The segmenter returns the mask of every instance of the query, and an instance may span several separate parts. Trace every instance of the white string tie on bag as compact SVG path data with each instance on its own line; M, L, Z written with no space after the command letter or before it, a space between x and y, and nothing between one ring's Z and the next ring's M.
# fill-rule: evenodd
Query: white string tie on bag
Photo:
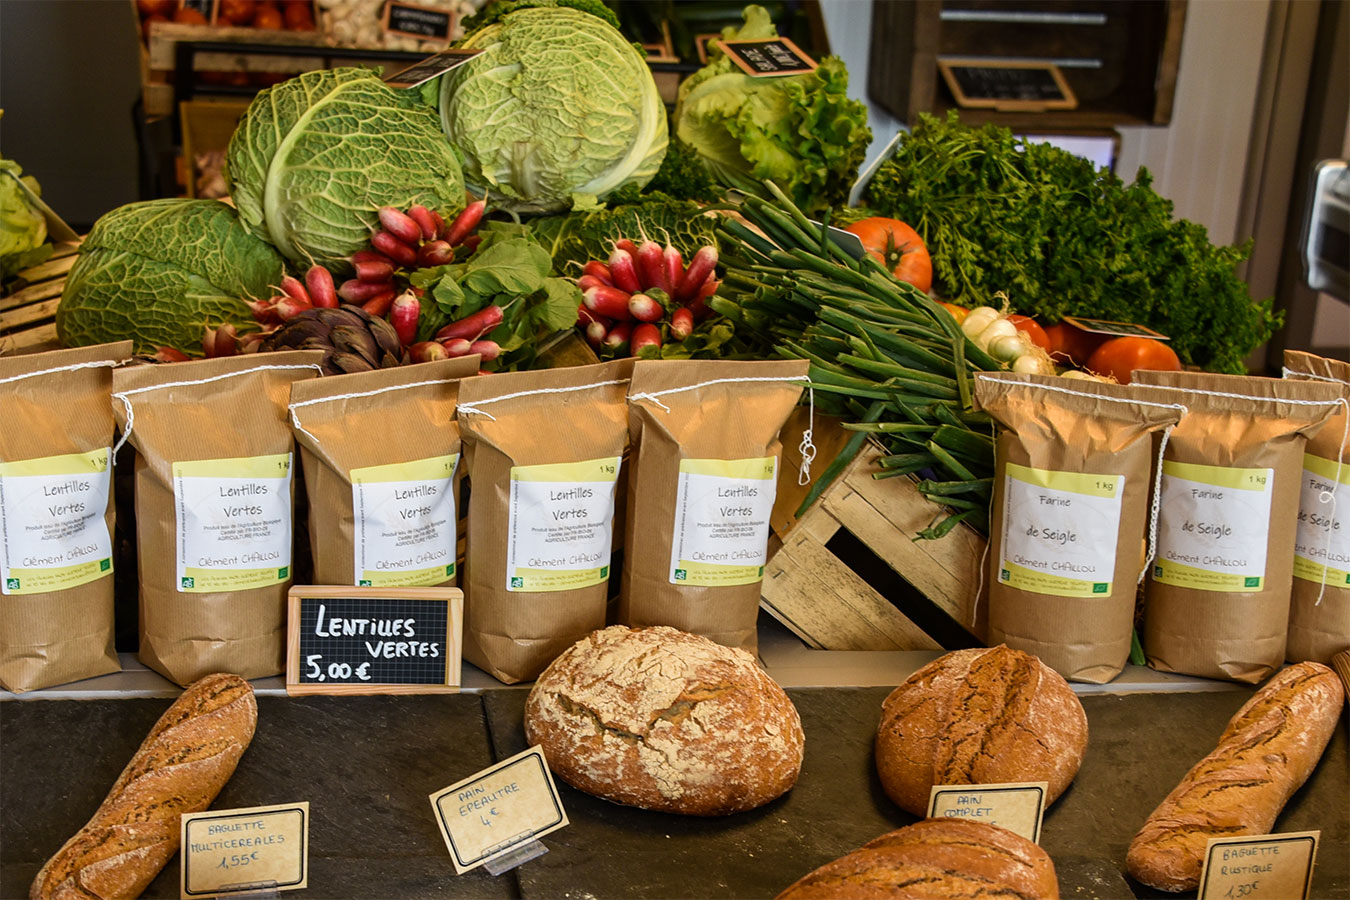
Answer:
M297 408L323 403L374 396L388 392L419 387L454 383L461 379L437 379L405 384L395 385L368 391L321 397L289 404L291 422L298 431L306 435L318 445L319 440L302 426L296 414Z
M719 384L740 383L795 383L804 382L808 394L809 412L808 424L798 448L802 460L799 469L798 485L803 487L810 482L810 467L816 456L816 448L813 442L814 410L814 389L808 375L782 377L772 376L721 378L654 392L640 392L628 395L630 401L648 401L668 414L672 411L659 398L664 396L688 391Z
M459 415L481 415L495 422L495 417L479 408L481 406L527 396L567 393L594 389L600 387L629 383L629 379L617 379L607 381L591 383L577 386L553 388L542 388L517 392L496 397L480 400L473 404L460 403L457 410Z

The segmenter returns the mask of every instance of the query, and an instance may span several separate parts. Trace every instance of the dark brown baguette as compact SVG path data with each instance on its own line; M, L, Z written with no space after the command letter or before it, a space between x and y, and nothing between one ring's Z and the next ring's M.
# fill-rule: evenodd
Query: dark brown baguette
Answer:
M854 852L814 870L782 892L776 900L880 900L884 898L1005 898L1009 900L1054 900L1060 896L1053 864L1044 850L1024 838L1002 828L969 820L927 819L875 839Z
M30 888L30 900L86 900L133 900L141 894L179 848L181 814L204 811L227 782L254 733L258 711L252 689L246 680L230 674L213 674L192 683L156 723L88 823L69 839L41 869Z
M1203 856L1209 838L1269 833L1287 800L1311 775L1337 725L1344 691L1336 675L1324 664L1305 662L1287 667L1277 674L1236 713L1220 738L1217 748L1190 770L1148 818L1129 846L1126 865L1132 877L1156 889L1186 892L1198 888Z

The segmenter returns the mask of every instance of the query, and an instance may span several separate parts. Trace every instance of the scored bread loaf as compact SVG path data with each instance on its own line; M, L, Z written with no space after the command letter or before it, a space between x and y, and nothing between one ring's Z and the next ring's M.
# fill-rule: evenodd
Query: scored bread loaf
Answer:
M876 767L886 794L903 809L917 816L926 816L933 785L1047 782L1047 806L1068 787L1080 767L1089 735L1083 706L1064 679L1034 656L1003 646L952 651L920 669L885 699L875 743Z
M155 724L88 823L69 839L41 869L30 888L30 900L58 900L93 897L102 900L132 900L140 895L180 847L180 815L204 811L227 782L254 733L258 710L252 689L246 680L231 674L213 674L192 683Z
M636 629L614 626L592 633L559 656L539 678L527 698L524 723L528 743L541 745L551 770L573 787L617 803L672 813L707 816L731 814L760 806L788 791L796 781L803 759L804 737L798 713L788 697L747 652L665 626Z
M1134 878L1152 887L1173 892L1197 889L1208 839L1269 833L1287 800L1312 774L1339 720L1343 689L1336 675L1325 665L1305 661L1283 669L1249 699L1230 721L1214 750L1192 768L1147 819L1127 850L1127 869Z
M1056 874L1050 857L1038 845L1002 827L961 819L927 819L876 838L858 850L813 871L782 892L776 900L858 900L954 898L1036 898L1052 900L1059 897Z

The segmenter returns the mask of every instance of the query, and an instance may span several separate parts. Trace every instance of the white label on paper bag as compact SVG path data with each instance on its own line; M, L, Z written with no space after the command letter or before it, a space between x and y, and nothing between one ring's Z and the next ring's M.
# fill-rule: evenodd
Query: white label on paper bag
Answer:
M670 583L703 586L728 586L754 583L762 579L767 558L769 523L776 492L776 457L731 460L709 459L681 459L677 493L670 575Z
M288 453L258 457L177 462L172 466L175 504L178 591L191 593L244 590L282 583L290 578L292 535L292 506L291 497L292 455Z
M1157 553L1152 575L1156 582L1198 590L1232 592L1258 592L1266 585L1265 570L1274 477L1271 468L1234 468L1164 461L1158 524Z
M518 466L511 468L506 584L509 592L566 591L606 582L610 572L613 515L620 456L571 463Z
M289 890L307 888L307 874L309 803L297 803L186 814L180 819L182 856L180 892L183 898L202 896L218 897L233 894L256 894L263 890Z
M457 545L457 524L453 477L459 454L453 454L401 463L351 469L354 521L354 583L359 586L418 587L440 585L454 577Z
M512 850L516 846L562 828L569 823L540 746L534 747L429 796L435 817L457 873L462 874Z
M110 451L106 448L84 453L0 463L0 590L5 594L33 594L71 588L106 576L112 573L111 540L105 520L111 480Z
M1050 471L1006 463L1004 518L1002 525L1002 559L999 566L999 582L1029 592L1065 597L1087 598L1107 596L1111 592L1115 566L1124 476Z
M1350 587L1350 512L1350 463L1340 464L1332 460L1305 453L1303 469L1293 572L1294 576L1319 583L1324 579L1328 585Z
M1036 843L1039 839L1048 787L1046 782L1031 783L1010 783L971 785L936 785L931 788L928 816L935 818L964 818L1002 827Z
M1253 836L1249 835L1210 839L1206 846L1197 900L1295 900L1308 898L1321 831L1307 831Z

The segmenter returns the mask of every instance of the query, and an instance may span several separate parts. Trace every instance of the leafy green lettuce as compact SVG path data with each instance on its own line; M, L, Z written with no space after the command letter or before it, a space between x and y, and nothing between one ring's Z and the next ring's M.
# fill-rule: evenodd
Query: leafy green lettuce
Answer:
M346 68L309 72L258 93L228 144L226 173L232 197L247 228L299 265L317 261L332 268L345 268L347 257L368 244L380 207L388 205L403 209L419 203L448 216L465 205L463 178L458 158L416 92L392 90L368 69Z
M153 353L155 347L170 346L191 354L199 353L203 329L231 321L242 330L257 326L244 298L257 299L270 295L283 274L283 260L272 247L248 232L231 206L214 200L164 199L125 205L100 218L80 248L80 254L68 276L56 319L58 335L64 346L80 346L127 339L135 340L137 352Z
M21 167L15 161L0 158L0 280L8 279L20 270L42 262L52 254L52 246L46 242L47 234L46 220L42 212L32 205L20 185L20 181L34 193L40 196L40 188L33 176L23 176Z
M761 182L768 178L783 187L804 211L818 213L827 207L844 205L871 138L864 104L847 98L848 73L841 59L827 56L812 73L780 77L751 77L735 65L729 57L714 46L710 63L681 84L674 116L677 139L695 148L714 176L726 186L763 194ZM765 8L752 4L744 9L744 27L723 29L724 39L768 39L778 36Z
M596 206L599 200L627 184L645 185L656 174L669 141L666 113L645 58L615 28L590 13L566 6L518 8L466 37L459 46L484 52L439 78L438 103L444 134L463 152L466 177L474 191L489 193L494 206L522 213L552 212Z

